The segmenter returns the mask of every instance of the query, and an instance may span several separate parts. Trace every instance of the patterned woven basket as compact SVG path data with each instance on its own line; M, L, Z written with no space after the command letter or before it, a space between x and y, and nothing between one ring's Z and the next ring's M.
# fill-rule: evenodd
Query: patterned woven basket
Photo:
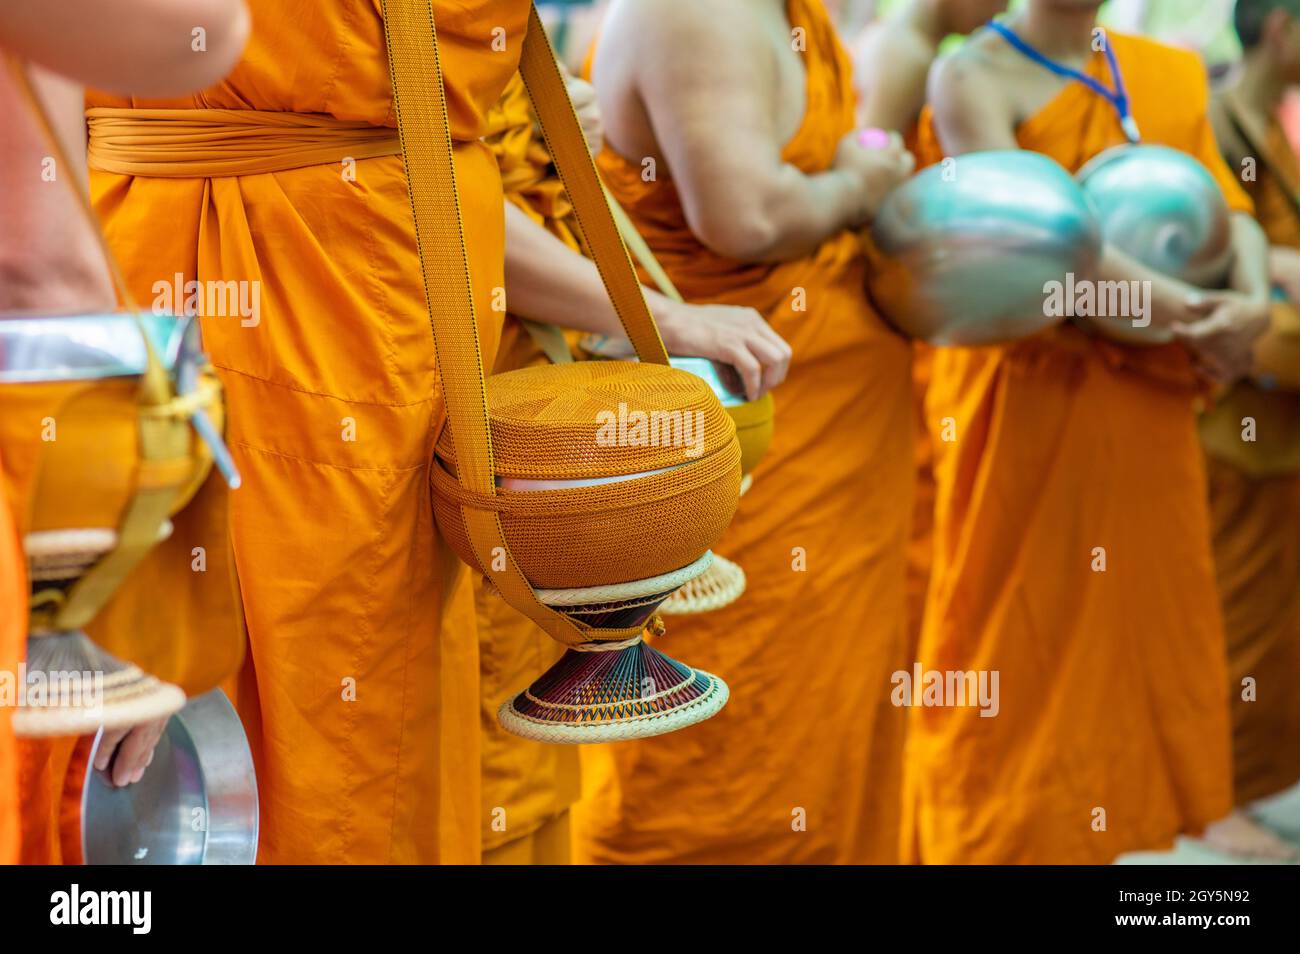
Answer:
M641 697L631 698L621 674L657 664L661 656L642 645L643 626L654 605L691 575L732 518L739 493L741 455L734 424L710 389L695 377L672 368L611 214L540 17L533 8L520 53L520 70L549 150L613 305L640 360L598 368L586 363L524 368L486 380L464 238L432 2L384 0L383 11L397 118L447 419L431 470L435 517L442 536L507 602L572 650L522 695L546 707L527 714L530 731L548 727L547 741L596 741L671 730L714 713L727 696L722 681L707 675L653 702L659 718L646 720ZM549 590L588 591L578 603L556 603ZM563 738L576 720L590 730Z

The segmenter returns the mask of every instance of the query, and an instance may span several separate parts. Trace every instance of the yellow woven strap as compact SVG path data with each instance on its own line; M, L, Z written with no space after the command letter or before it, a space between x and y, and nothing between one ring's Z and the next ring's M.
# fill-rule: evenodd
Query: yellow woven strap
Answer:
M520 325L529 336L532 341L552 364L566 364L574 362L568 342L561 330L555 325L519 318Z
M682 302L684 299L654 255L648 244L637 230L629 216L606 187L605 198L616 222L619 233L627 247L654 282L660 292L673 301Z
M189 425L176 406L177 400L170 378L144 326L122 270L104 236L85 189L70 172L76 167L71 163L22 62L7 56L7 65L41 129L85 220L96 240L116 286L143 339L146 362L139 395L140 463L135 477L136 486L117 529L117 546L93 565L69 590L66 598L54 614L53 623L58 628L78 628L91 621L117 587L156 542L178 491L192 474Z
M194 462L191 456L191 438L187 419L178 415L152 415L140 418L141 459L135 474L136 487L119 525L117 545L85 572L69 591L67 599L53 620L56 629L79 629L88 624L112 595L120 583L159 540L160 530L168 518L179 489L194 474Z
M459 484L472 495L494 496L495 488L486 386L454 170L452 143L438 50L432 0L381 0L394 101L407 178L426 301L432 325L436 359L455 448ZM497 512L462 506L462 513L479 568L512 607L530 617L553 638L570 645L601 639L622 639L635 634L637 629L593 629L542 604L511 555ZM646 349L645 358L668 360L626 255L622 250L620 318L638 332L633 340ZM583 142L572 108L567 105L569 123L562 126L551 153L558 165L573 166L571 139ZM618 239L606 209L607 229L602 231L598 220L591 226L604 244L597 262L607 283L618 268L609 262L608 236ZM548 122L553 125L561 104L553 96L556 82L561 96L567 96L553 59L548 63L555 79L542 78L541 87L549 99ZM592 188L599 195L594 169L583 144L586 174L592 180L580 194L589 205ZM536 46L540 23L534 10L524 47ZM630 285L641 305L636 309L627 290ZM543 65L534 58L533 74Z

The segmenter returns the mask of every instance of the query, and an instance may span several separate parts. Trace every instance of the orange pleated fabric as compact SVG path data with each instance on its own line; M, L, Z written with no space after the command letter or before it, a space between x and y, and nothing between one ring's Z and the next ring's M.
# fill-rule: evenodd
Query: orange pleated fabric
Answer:
M27 597L26 564L12 514L7 505L0 501L0 679L5 679L8 684L6 691L17 692L19 687L19 668L23 659L27 622ZM18 749L12 730L12 707L17 699L0 701L0 864L13 864L19 860L19 825L20 811ZM0 471L0 484L4 480Z
M907 604L909 641L914 653L922 626L925 602L930 576L933 551L935 488L933 469L933 452L926 414L926 397L932 372L934 349L919 340L913 342L913 402L916 432L913 451L916 484L907 559Z
M1000 708L995 718L981 717L979 707L913 707L905 768L906 837L911 859L931 863L1103 863L1125 850L1158 847L1225 814L1231 804L1223 629L1214 589L1204 470L1193 411L1199 387L1183 347L1127 348L1100 341L1066 325L1006 347L937 350L927 400L937 487L934 560L919 658L925 670L997 672ZM1209 166L1235 210L1251 206L1220 158L1206 116L1206 78L1197 57L1153 42L1109 32L1144 140L1187 151ZM1020 146L1052 156L1070 170L1124 138L1111 105L1080 84L1072 84L1016 131ZM941 155L928 114L921 130L928 162ZM1089 70L1104 77L1105 59L1097 53ZM955 426L955 441L941 437L945 417Z
M569 860L568 813L579 792L577 751L573 746L549 745L512 736L501 728L495 713L503 701L530 684L562 655L564 648L495 594L480 578L474 584L480 639L483 738L482 751L483 860L487 864L564 864ZM516 75L488 114L484 140L498 161L506 199L546 227L571 248L579 249L570 218L572 211L535 122L522 80ZM516 317L507 314L494 374L545 362L546 358Z
M19 740L22 835L20 863L41 865L82 864L81 837L81 805L83 789L95 735L78 736Z
M889 703L890 674L905 667L905 556L912 491L910 347L871 308L864 290L864 265L855 235L839 233L804 258L778 264L747 264L719 257L690 233L674 183L661 169L657 182L642 181L639 165L605 148L599 162L607 181L687 300L749 305L759 309L794 349L789 375L776 394L778 410L774 440L718 549L744 567L750 583L743 598L723 611L670 619L662 648L728 680L732 695L728 705L712 720L665 737L583 749L583 799L574 810L575 860L602 862L894 862L898 856L899 768L905 712ZM851 67L820 2L793 0L786 5L791 26L805 28L807 107L801 127L783 149L783 160L810 174L830 167L839 138L854 126Z
M432 526L429 484L430 452L445 420L402 160L391 155L250 175L162 179L98 171L91 175L95 203L139 298L154 302L157 283L183 279L260 282L260 314L255 324L238 316L204 315L204 340L226 387L232 449L245 483L232 499L233 540L249 630L249 653L235 693L256 760L261 798L261 861L277 863L477 862L480 852L478 639L467 575ZM190 109L201 108L315 113L391 128L395 121L378 0L302 5L252 0L253 33L243 59L226 80L201 94L179 100L131 100L95 95L90 106ZM529 7L525 2L434 2L470 266L485 354L490 362L500 333L490 300L503 281L502 193L495 160L481 141L485 117L516 69Z
M1215 558L1228 644L1228 690L1232 713L1235 798L1239 805L1274 794L1300 781L1300 695L1293 690L1295 675L1300 672L1300 472L1294 466L1300 441L1300 393L1266 389L1252 382L1241 382L1207 415L1202 432L1206 447ZM1300 170L1280 124L1274 122L1269 130L1268 157L1260 156L1255 179L1244 184L1256 207L1256 214L1272 245L1300 248L1300 208L1288 182L1300 182Z

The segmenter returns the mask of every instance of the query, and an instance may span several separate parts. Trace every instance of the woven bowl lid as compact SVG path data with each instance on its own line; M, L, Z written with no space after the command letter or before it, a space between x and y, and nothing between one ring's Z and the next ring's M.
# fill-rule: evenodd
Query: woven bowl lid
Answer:
M727 447L736 435L735 426L707 383L695 375L668 366L616 361L595 361L530 367L492 376L488 381L489 412L495 471L498 476L540 479L575 479L643 473L697 461ZM437 444L436 454L454 470L455 452L450 427L444 429Z

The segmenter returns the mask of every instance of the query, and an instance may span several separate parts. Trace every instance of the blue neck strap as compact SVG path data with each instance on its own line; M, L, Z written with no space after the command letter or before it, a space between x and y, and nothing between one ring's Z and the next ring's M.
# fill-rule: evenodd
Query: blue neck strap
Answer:
M985 26L997 33L1022 55L1056 75L1080 82L1108 101L1116 111L1126 138L1132 143L1140 142L1140 134L1136 123L1131 114L1129 102L1120 68L1112 48L1107 43L1104 51L1115 88L1113 92L1092 76L1053 60L1039 51L1006 26L990 20Z

